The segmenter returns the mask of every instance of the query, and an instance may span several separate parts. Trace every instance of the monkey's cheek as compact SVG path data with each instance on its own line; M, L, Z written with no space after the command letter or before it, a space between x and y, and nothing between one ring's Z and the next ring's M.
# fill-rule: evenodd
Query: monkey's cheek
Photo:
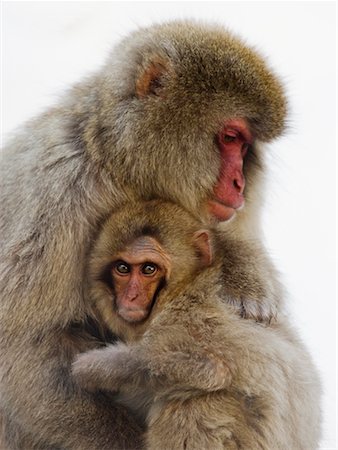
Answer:
M218 202L209 200L207 208L209 213L209 214L218 221L221 222L230 220L235 214L236 213L236 209L232 208L233 207L226 206Z
M149 311L145 309L135 309L121 308L118 310L118 314L121 318L130 323L136 323L140 322L144 320L148 317L149 313Z

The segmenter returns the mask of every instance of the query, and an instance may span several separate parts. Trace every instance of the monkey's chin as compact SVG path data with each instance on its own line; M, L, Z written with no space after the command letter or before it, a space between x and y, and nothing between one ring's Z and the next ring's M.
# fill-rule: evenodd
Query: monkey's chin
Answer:
M118 314L122 319L130 323L136 323L140 322L144 320L148 317L149 313L147 310L143 309L134 309L136 310L130 309L123 308L119 309Z
M236 209L232 207L227 206L219 202L212 200L211 199L208 203L208 211L213 217L215 219L220 222L227 221L231 219L235 214L236 213Z

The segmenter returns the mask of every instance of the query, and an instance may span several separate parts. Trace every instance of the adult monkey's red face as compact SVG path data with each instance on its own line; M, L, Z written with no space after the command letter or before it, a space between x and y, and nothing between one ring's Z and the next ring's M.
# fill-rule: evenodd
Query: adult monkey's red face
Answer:
M221 166L218 181L213 191L214 197L208 201L208 212L215 218L220 221L225 221L230 219L235 213L239 209L243 207L245 201L244 197L245 179L243 172L243 162L249 147L253 139L252 135L245 120L241 119L234 119L226 122L223 129L217 136L217 144L219 148L221 159Z

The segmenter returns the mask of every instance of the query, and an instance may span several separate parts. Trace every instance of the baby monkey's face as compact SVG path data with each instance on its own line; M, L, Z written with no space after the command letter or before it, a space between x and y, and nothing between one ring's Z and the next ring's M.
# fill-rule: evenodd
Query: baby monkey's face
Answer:
M145 236L137 237L124 249L113 256L109 271L111 283L114 293L114 305L115 313L125 321L131 324L137 324L148 318L156 302L157 296L165 285L171 286L175 282L184 281L197 271L197 267L205 267L211 264L212 258L208 231L202 230L192 234L190 245L184 244L178 240L170 251L153 237Z
M168 254L154 238L148 236L144 236L134 240L125 250L117 254L111 268L112 283L115 291L115 306L117 314L123 319L128 322L135 323L145 320L149 315L156 299L157 294L164 282L169 279L171 270L171 262Z

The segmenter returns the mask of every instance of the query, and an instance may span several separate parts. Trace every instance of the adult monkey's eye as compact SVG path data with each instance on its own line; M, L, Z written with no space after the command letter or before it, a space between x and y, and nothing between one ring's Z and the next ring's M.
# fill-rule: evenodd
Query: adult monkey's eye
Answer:
M157 266L155 264L151 263L146 263L142 266L141 270L142 274L147 275L152 275L157 272Z
M246 155L250 148L250 144L248 143L244 143L242 146L241 152L243 157Z
M122 275L130 273L130 265L123 261L117 261L114 265L114 267L115 271Z
M237 137L237 135L227 134L225 134L223 138L224 143L231 143L235 141Z

